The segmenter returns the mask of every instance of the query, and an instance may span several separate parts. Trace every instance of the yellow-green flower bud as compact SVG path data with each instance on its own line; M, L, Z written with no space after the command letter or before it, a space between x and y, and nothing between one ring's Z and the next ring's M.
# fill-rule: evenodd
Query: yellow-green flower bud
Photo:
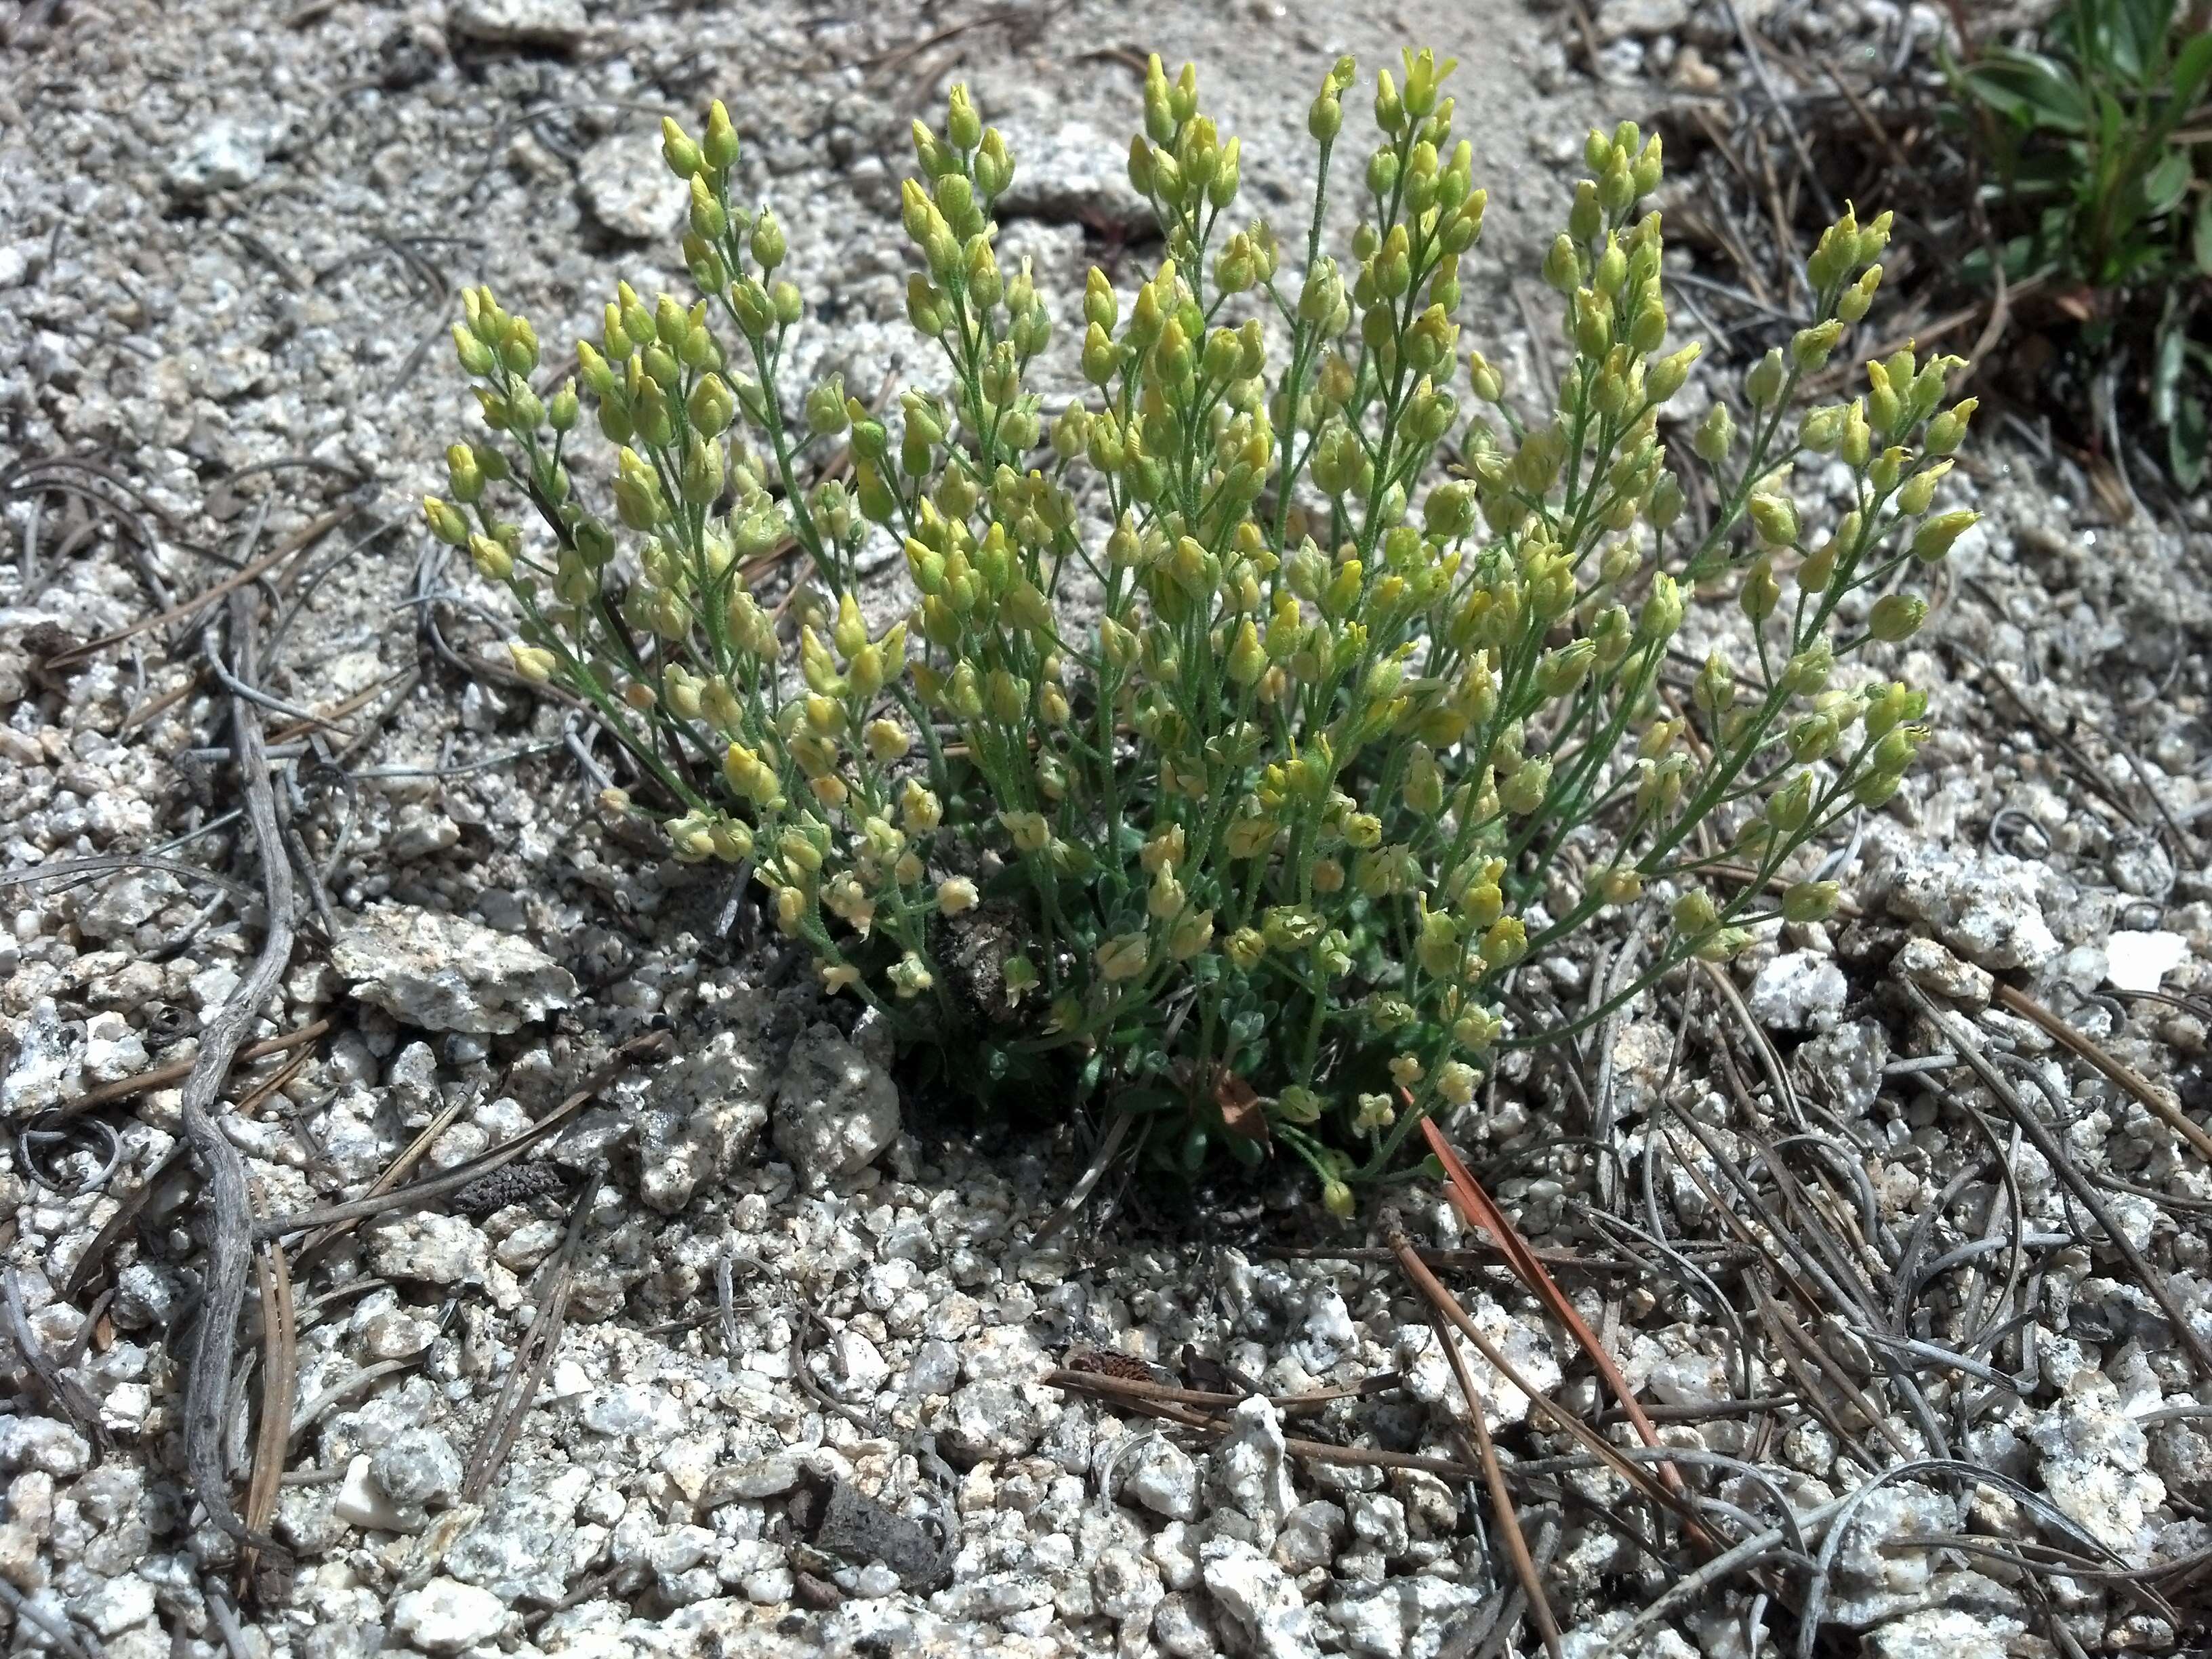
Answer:
M1831 641L1824 635L1790 658L1781 677L1784 688L1792 695L1812 696L1824 688L1833 669L1833 649Z
M1001 811L998 816L1000 823L1009 834L1017 850L1025 854L1042 852L1051 840L1048 823L1039 814L1032 811Z
M1863 400L1855 400L1843 410L1834 447L1847 465L1856 471L1865 469L1871 452L1871 432L1866 419ZM1808 419L1806 426L1808 431L1812 427L1814 416Z
M1668 316L1663 306L1655 299L1648 301L1636 310L1627 340L1631 349L1638 356L1647 356L1655 351L1664 341L1668 326Z
M1674 928L1686 938L1695 939L1709 933L1719 926L1718 911L1711 896L1701 889L1692 889L1677 897L1670 909Z
M1592 638L1584 637L1548 652L1539 662L1535 677L1538 689L1547 699L1569 696L1580 686L1597 657L1597 645Z
M1802 763L1809 763L1823 759L1833 751L1841 738L1838 722L1830 714L1817 713L1803 717L1793 723L1788 734L1787 745L1793 758Z
M551 679L558 665L558 660L552 650L510 641L507 647L515 672L525 680L534 684L546 684Z
M1448 914L1432 911L1423 917L1415 945L1416 959L1424 972L1435 979L1456 980L1460 975L1462 941L1458 926Z
M1733 704L1737 691L1734 675L1724 659L1716 653L1708 656L1692 685L1692 698L1697 706L1709 714L1717 714L1726 712Z
M718 96L706 110L706 136L699 145L699 154L706 163L719 173L726 173L737 164L737 129L730 125L730 112L722 106Z
M505 581L512 575L513 556L507 547L494 538L476 533L466 538L472 563L478 574L487 580Z
M1971 398L1962 400L1948 410L1934 416L1927 424L1925 447L1929 455L1946 456L1954 453L1964 441L1969 422L1978 404L1978 399Z
M1562 295L1573 295L1581 284L1583 257L1578 249L1577 238L1568 233L1561 233L1547 252L1541 268L1543 281Z
M1662 404L1672 398L1686 382L1691 367L1701 353L1701 343L1692 342L1653 363L1647 372L1645 385L1646 396L1654 404Z
M1793 836L1805 826L1811 814L1814 800L1814 779L1811 770L1800 771L1768 799L1763 817L1776 833L1785 836Z
M1526 927L1518 916L1507 915L1500 917L1486 930L1477 948L1484 963L1493 971L1513 966L1525 956L1528 946Z
M1120 934L1100 945L1095 956L1103 979L1109 983L1123 982L1142 975L1149 960L1149 941L1147 934L1140 932Z
M1648 644L1670 639L1680 625L1684 613L1684 604L1677 580L1666 572L1657 572L1653 575L1651 589L1639 612L1637 631L1638 640Z
M1232 820L1224 834L1224 848L1232 859L1248 860L1261 856L1271 848L1279 830L1279 825L1274 818L1266 816L1249 816Z
M1780 396L1786 380L1787 371L1780 348L1770 349L1751 370L1746 379L1746 395L1753 410L1763 410L1771 407Z
M1916 533L1911 550L1916 558L1926 562L1936 562L1947 556L1960 537L1978 521L1979 515L1971 510L1957 509L1937 515L1925 521Z
M1611 307L1589 289L1578 289L1575 295L1573 307L1573 340L1578 352L1591 359L1603 359L1612 344Z
M804 415L809 432L817 436L830 435L844 431L848 424L846 395L842 376L833 375L812 388L805 400Z
M690 179L700 171L704 159L699 145L689 137L672 118L664 118L662 125L662 155L671 172L679 178Z
M687 416L696 434L714 439L727 429L734 417L736 404L729 387L719 374L710 371L698 380L686 402Z
M1928 608L1925 599L1915 594L1892 593L1877 601L1869 616L1868 630L1875 639L1893 644L1912 637L1924 622Z
M721 446L695 432L686 453L680 478L684 501L694 506L712 504L721 494L725 478L725 467Z
M1796 508L1787 497L1760 492L1751 496L1747 508L1760 541L1771 547L1785 548L1795 546L1801 532Z
M1229 678L1238 686L1248 687L1256 683L1266 668L1267 659L1254 621L1248 616L1238 625L1233 643L1229 650L1225 667Z
M1794 334L1790 347L1790 367L1802 374L1817 373L1825 364L1844 331L1840 320L1831 319Z
M1931 504L1935 490L1943 477L1952 470L1950 462L1945 461L1923 468L1907 478L1899 489L1896 499L1899 510L1909 516L1926 513Z
M1866 414L1874 433L1886 439L1894 435L1905 414L1901 395L1894 386L1887 364L1872 360L1866 365L1870 387L1865 401Z
M470 445L457 443L449 447L447 453L449 486L454 498L465 505L471 505L482 499L487 479L474 449Z
M1505 810L1519 816L1533 812L1543 805L1552 779L1553 763L1549 757L1535 757L1524 760L1498 787L1498 801Z
M1733 416L1725 404L1716 401L1692 435L1692 449L1698 457L1710 464L1716 464L1726 458L1734 444L1736 429Z
M1402 796L1408 809L1425 817L1432 817L1442 811L1444 796L1444 781L1432 750L1425 744L1417 742L1410 747Z
M1771 556L1761 556L1747 574L1740 597L1741 606L1745 615L1754 623L1761 623L1772 614L1780 599L1780 586L1773 573Z
M1825 921L1836 913L1840 901L1840 886L1834 881L1810 881L1794 884L1786 890L1783 898L1783 913L1786 921L1802 926Z
M465 324L456 322L452 330L459 363L465 371L472 375L489 375L493 372L497 362L494 350Z
M975 149L981 142L982 131L981 118L975 108L965 83L955 83L949 96L946 139L958 150L968 151Z
M1846 325L1856 324L1865 316L1881 280L1881 266L1875 265L1869 268L1850 287L1844 289L1838 300L1837 316Z
M565 434L573 428L580 413L580 407L574 379L571 378L564 382L546 405L546 422L556 434Z
M424 497L423 503L425 519L433 534L441 542L450 546L461 546L470 539L467 517L450 504L434 497Z

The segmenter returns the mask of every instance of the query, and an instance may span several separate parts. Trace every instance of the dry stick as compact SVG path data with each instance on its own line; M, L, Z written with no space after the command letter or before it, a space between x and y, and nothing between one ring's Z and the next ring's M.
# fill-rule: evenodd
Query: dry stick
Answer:
M2212 1347L2197 1333L2163 1275L2157 1272L2131 1242L2104 1202L2096 1187L2072 1164L2050 1128L2021 1099L1977 1047L1960 1042L1957 1043L1959 1057L1993 1093L2106 1236L2108 1242L2156 1303L2191 1358L2199 1376L2212 1380ZM1905 987L1936 1029L1957 1037L1960 1036L1927 994L1908 981Z
M64 1119L185 1079L191 1075L199 1062L196 1059L165 1066L88 1090L59 1109ZM331 1030L331 1021L325 1017L286 1035L243 1047L232 1057L232 1065L241 1065L309 1043Z
M2212 1134L2187 1116L2171 1095L2153 1084L2045 1006L2002 981L1996 985L1993 994L2008 1011L2030 1020L2134 1097L2185 1139L2207 1163L2212 1164Z
M1079 1214L1089 1196L1110 1164L1133 1121L1134 1113L1125 1109L1117 1111L1089 1165L1071 1191L1047 1219L1030 1243L1032 1249L1039 1249L1066 1228Z
M1158 1387L1103 1373L1055 1369L1042 1380L1046 1386L1085 1393L1165 1422L1212 1434L1227 1433L1229 1426L1215 1417L1154 1396L1145 1390ZM1332 1443L1291 1437L1285 1443L1289 1453L1307 1461L1342 1466L1413 1470L1432 1474L1449 1480L1479 1480L1480 1470L1452 1460Z
M1754 1266L1742 1274L1783 1361L1798 1383L1808 1410L1870 1469L1879 1466L1858 1437L1844 1426L1840 1414L1792 1350L1790 1339L1809 1342L1794 1324L1779 1322L1775 1316L1781 1304L1772 1300ZM1675 1141L1671 1126L1662 1127L1662 1137L1682 1169L1725 1225L1755 1250L1754 1262L1763 1262L1810 1311L1818 1315L1821 1304L1778 1251L1760 1243L1748 1224L1738 1215ZM1808 1261L1802 1248L1782 1231L1771 1212L1740 1185L1737 1189L1757 1208L1768 1233L1788 1239L1793 1258L1802 1267ZM1804 1354L1826 1375L1838 1376L1838 1362L1816 1345L1808 1345ZM1740 1176L1723 1164L1718 1151L1705 1140L1702 1128L1685 1115L1683 1119L1721 1169L1740 1182ZM1865 1415L1894 1441L1895 1433L1884 1414L1867 1407ZM1856 1385L1844 1376L1839 1384L1847 1394L1856 1394Z
M1447 1175L1447 1195L1471 1225L1488 1232L1502 1245L1516 1275L1546 1305L1580 1346L1618 1400L1645 1445L1659 1449L1663 1444L1611 1355L1597 1340L1573 1305L1539 1262L1518 1231L1477 1182L1432 1119L1424 1119L1420 1127ZM1686 1487L1671 1461L1657 1464L1661 1483L1679 1501L1690 1533L1706 1542L1703 1528L1689 1511ZM1490 1357L1494 1349L1469 1321L1463 1327ZM1504 1370L1496 1357L1491 1362Z
M48 1397L97 1446L105 1449L108 1438L97 1405L82 1385L66 1375L50 1356L29 1322L15 1272L11 1268L0 1276L0 1291L4 1291L4 1304L9 1331L22 1361Z
M1832 220L1838 216L1817 168L1786 103L1778 94L1767 71L1765 51L1755 33L1747 27L1731 0L1723 0L1723 7L1739 37L1754 76L1781 124L1813 188L1823 217Z
M412 1369L428 1353L429 1345L426 1344L406 1355L367 1365L316 1394L301 1407L287 1431L287 1447L299 1441L327 1412L386 1376Z
M118 730L118 736L149 721L193 693L198 689L198 680L196 672L184 683L166 693L160 694L141 703L127 714Z
M175 605L166 611L126 628L75 647L48 659L50 667L68 665L142 635L198 615L216 599L250 585L352 516L359 509L350 505L325 514L305 526L259 560L235 572L204 591Z
M1751 1040L1778 1106L1787 1110L1801 1129L1805 1127L1802 1111L1773 1043L1751 1011L1731 976L1713 963L1700 963Z
M1218 1413L1229 1411L1251 1396L1179 1388L1105 1372L1056 1367L1042 1379L1044 1386L1088 1392L1119 1399L1150 1401ZM1378 1374L1353 1385L1294 1394L1262 1396L1285 1415L1319 1409L1341 1400L1369 1397L1402 1386L1401 1376L1395 1371Z
M1444 1310L1446 1302L1457 1308L1457 1302L1422 1264L1395 1216L1386 1223L1385 1237L1408 1277L1430 1302L1430 1322L1468 1407L1469 1434L1476 1449L1494 1512L1504 1533L1508 1555L1526 1597L1528 1609L1553 1659L1563 1659L1560 1633L1520 1524L1486 1419L1484 1399L1452 1334Z
M449 1103L383 1172L379 1175L363 1196L372 1198L384 1194L395 1188L435 1144L470 1102L465 1096ZM353 1221L337 1221L317 1230L301 1244L301 1254L303 1262L316 1255L328 1244L352 1230Z
M2106 774L2081 749L2033 708L2003 672L1947 636L1939 642L1954 654L1989 676L2044 738L2072 760L2083 783L2115 809L2131 825L2139 830L2146 827L2142 817Z
M673 1038L665 1032L650 1032L627 1041L574 1092L529 1129L454 1170L377 1195L361 1198L318 1210L280 1215L256 1224L254 1237L264 1239L372 1217L389 1211L421 1205L458 1190L507 1164L560 1129L635 1060L665 1054L673 1045Z
M244 1519L250 1530L266 1531L274 1519L285 1468L297 1376L297 1316L288 1258L280 1244L265 1246L255 1257L264 1325L262 1385L255 1453L248 1485ZM241 1597L252 1593L258 1553L250 1550L240 1553L237 1582Z
M185 1155L188 1146L181 1140L175 1142L136 1188L120 1200L118 1206L76 1264L61 1292L61 1299L74 1304L96 1279L109 1252L142 1212L159 1185Z
M265 931L262 949L247 976L211 1021L182 1091L181 1114L185 1137L202 1162L213 1227L185 1389L185 1451L191 1486L213 1522L241 1545L257 1546L277 1560L290 1561L290 1553L272 1539L250 1532L231 1505L222 1452L233 1354L252 1249L252 1208L244 1158L210 1116L249 1025L258 1017L290 963L293 943L293 873L282 842L262 744L259 712L249 698L234 694L230 701L235 747L265 894ZM253 681L252 610L246 594L234 591L228 603L234 674L243 684Z
M1416 1254L1428 1267L1443 1269L1498 1269L1510 1255L1506 1248L1479 1236L1471 1246L1451 1249L1415 1246ZM1616 1256L1600 1256L1529 1247L1527 1254L1554 1271L1575 1271L1598 1275L1633 1275L1649 1271L1647 1263ZM1340 1261L1349 1263L1386 1263L1396 1260L1395 1252L1382 1247L1277 1247L1255 1248L1250 1253L1255 1256L1282 1260ZM1727 1243L1702 1245L1697 1241L1680 1241L1677 1247L1686 1255L1710 1254L1717 1257L1722 1267L1750 1258L1755 1254L1742 1246Z
M507 1383L482 1438L471 1458L462 1489L463 1503L479 1503L506 1461L557 1349L574 1279L574 1258L604 1173L604 1164L593 1169L574 1202L562 1247L549 1265L538 1304L514 1356Z
M92 1656L70 1626L66 1611L58 1614L29 1600L9 1581L0 1577L0 1600L7 1603L21 1625L33 1626L52 1638L74 1659L92 1659Z

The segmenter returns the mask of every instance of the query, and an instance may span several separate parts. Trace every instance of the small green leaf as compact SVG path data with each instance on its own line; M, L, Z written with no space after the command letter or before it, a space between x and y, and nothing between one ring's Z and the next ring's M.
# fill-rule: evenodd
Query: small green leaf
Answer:
M2191 182L2192 171L2189 152L2178 147L2170 149L2143 178L2142 189L2146 215L2153 217L2162 216L2179 204Z
M2167 428L2169 465L2177 483L2185 490L2195 491L2203 485L2207 473L2208 447L2212 446L2212 421L2209 421L2206 404L2196 395L2185 395L2179 399L2175 418Z
M2193 257L2199 270L2212 276L2212 189L2209 189L2200 198L2195 217L2192 237Z
M1178 1165L1186 1176L1195 1177L1203 1168L1212 1139L1206 1127L1203 1122L1194 1121L1186 1131L1179 1149Z
M2175 56L2168 94L2169 120L2179 121L2192 110L2199 93L2212 72L2212 30L2203 30L2193 35Z
M2070 132L2086 131L2090 124L2090 100L2081 83L2058 62L2038 53L2008 50L1992 51L1962 77L1966 90L1989 108L2024 127L2046 127Z

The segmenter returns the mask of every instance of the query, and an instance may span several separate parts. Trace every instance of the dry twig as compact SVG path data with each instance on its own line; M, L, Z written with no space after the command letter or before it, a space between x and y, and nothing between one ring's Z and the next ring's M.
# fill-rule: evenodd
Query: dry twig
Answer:
M210 1115L249 1026L258 1017L289 964L293 942L293 873L278 831L274 798L264 758L259 712L250 698L233 695L230 716L265 896L265 931L262 948L246 977L206 1027L194 1066L182 1090L181 1113L185 1133L204 1168L211 1224L201 1304L187 1375L185 1410L185 1460L192 1489L214 1522L243 1546L257 1546L274 1559L289 1561L290 1553L274 1540L252 1532L239 1518L230 1502L221 1446L230 1390L231 1364L251 1253L252 1210L244 1158ZM233 672L241 684L252 684L254 670L252 607L243 592L233 592L229 605Z

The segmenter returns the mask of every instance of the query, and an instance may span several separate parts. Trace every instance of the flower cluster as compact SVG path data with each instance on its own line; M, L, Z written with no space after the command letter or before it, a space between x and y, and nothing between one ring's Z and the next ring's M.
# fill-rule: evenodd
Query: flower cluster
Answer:
M868 998L914 1032L984 1043L999 1076L1066 1061L1137 1115L1155 1156L1193 1170L1218 1146L1249 1162L1281 1150L1311 1164L1333 1208L1388 1165L1419 1115L1468 1103L1500 1047L1547 1040L1508 1018L1504 991L1517 965L1613 911L1659 931L1650 968L1615 1003L1689 958L1724 959L1765 923L1820 920L1838 902L1805 850L1848 814L1886 801L1925 736L1921 695L1856 668L1867 647L1909 638L1926 613L1901 580L1947 553L1972 515L1930 510L1973 406L1944 403L1955 359L1872 361L1863 396L1792 417L1793 406L1875 298L1889 219L1838 221L1807 264L1815 313L1697 425L1690 483L1659 428L1698 351L1669 345L1660 216L1638 210L1661 179L1660 142L1630 125L1591 137L1567 224L1542 263L1573 358L1548 409L1515 398L1455 320L1486 209L1437 62L1425 52L1376 77L1363 222L1341 263L1322 241L1353 65L1337 64L1310 110L1320 192L1301 252L1286 252L1265 221L1238 221L1240 148L1200 111L1195 74L1151 69L1127 173L1159 217L1166 255L1128 296L1094 269L1081 299L1081 368L1092 392L1048 421L1029 375L1054 329L1029 267L1001 264L993 213L1016 161L957 88L941 131L915 124L919 175L903 187L910 321L943 349L945 380L878 413L832 380L787 401L777 368L805 309L775 216L732 199L738 141L720 104L696 139L669 123L663 155L690 186L691 301L618 289L571 383L541 397L535 334L479 289L455 337L491 435L450 451L450 496L427 504L431 529L511 592L522 618L515 667L590 704L663 799L676 856L747 865L830 989ZM902 550L916 603L880 633L864 624L855 570L871 539ZM1729 594L1750 624L1747 659L1680 662L1685 605ZM1787 481L1807 453L1849 468L1856 504L1818 535L1802 523ZM577 498L564 459L586 399L616 454L609 520ZM795 551L807 563L772 605L754 592ZM527 535L492 506L520 497L543 526Z

